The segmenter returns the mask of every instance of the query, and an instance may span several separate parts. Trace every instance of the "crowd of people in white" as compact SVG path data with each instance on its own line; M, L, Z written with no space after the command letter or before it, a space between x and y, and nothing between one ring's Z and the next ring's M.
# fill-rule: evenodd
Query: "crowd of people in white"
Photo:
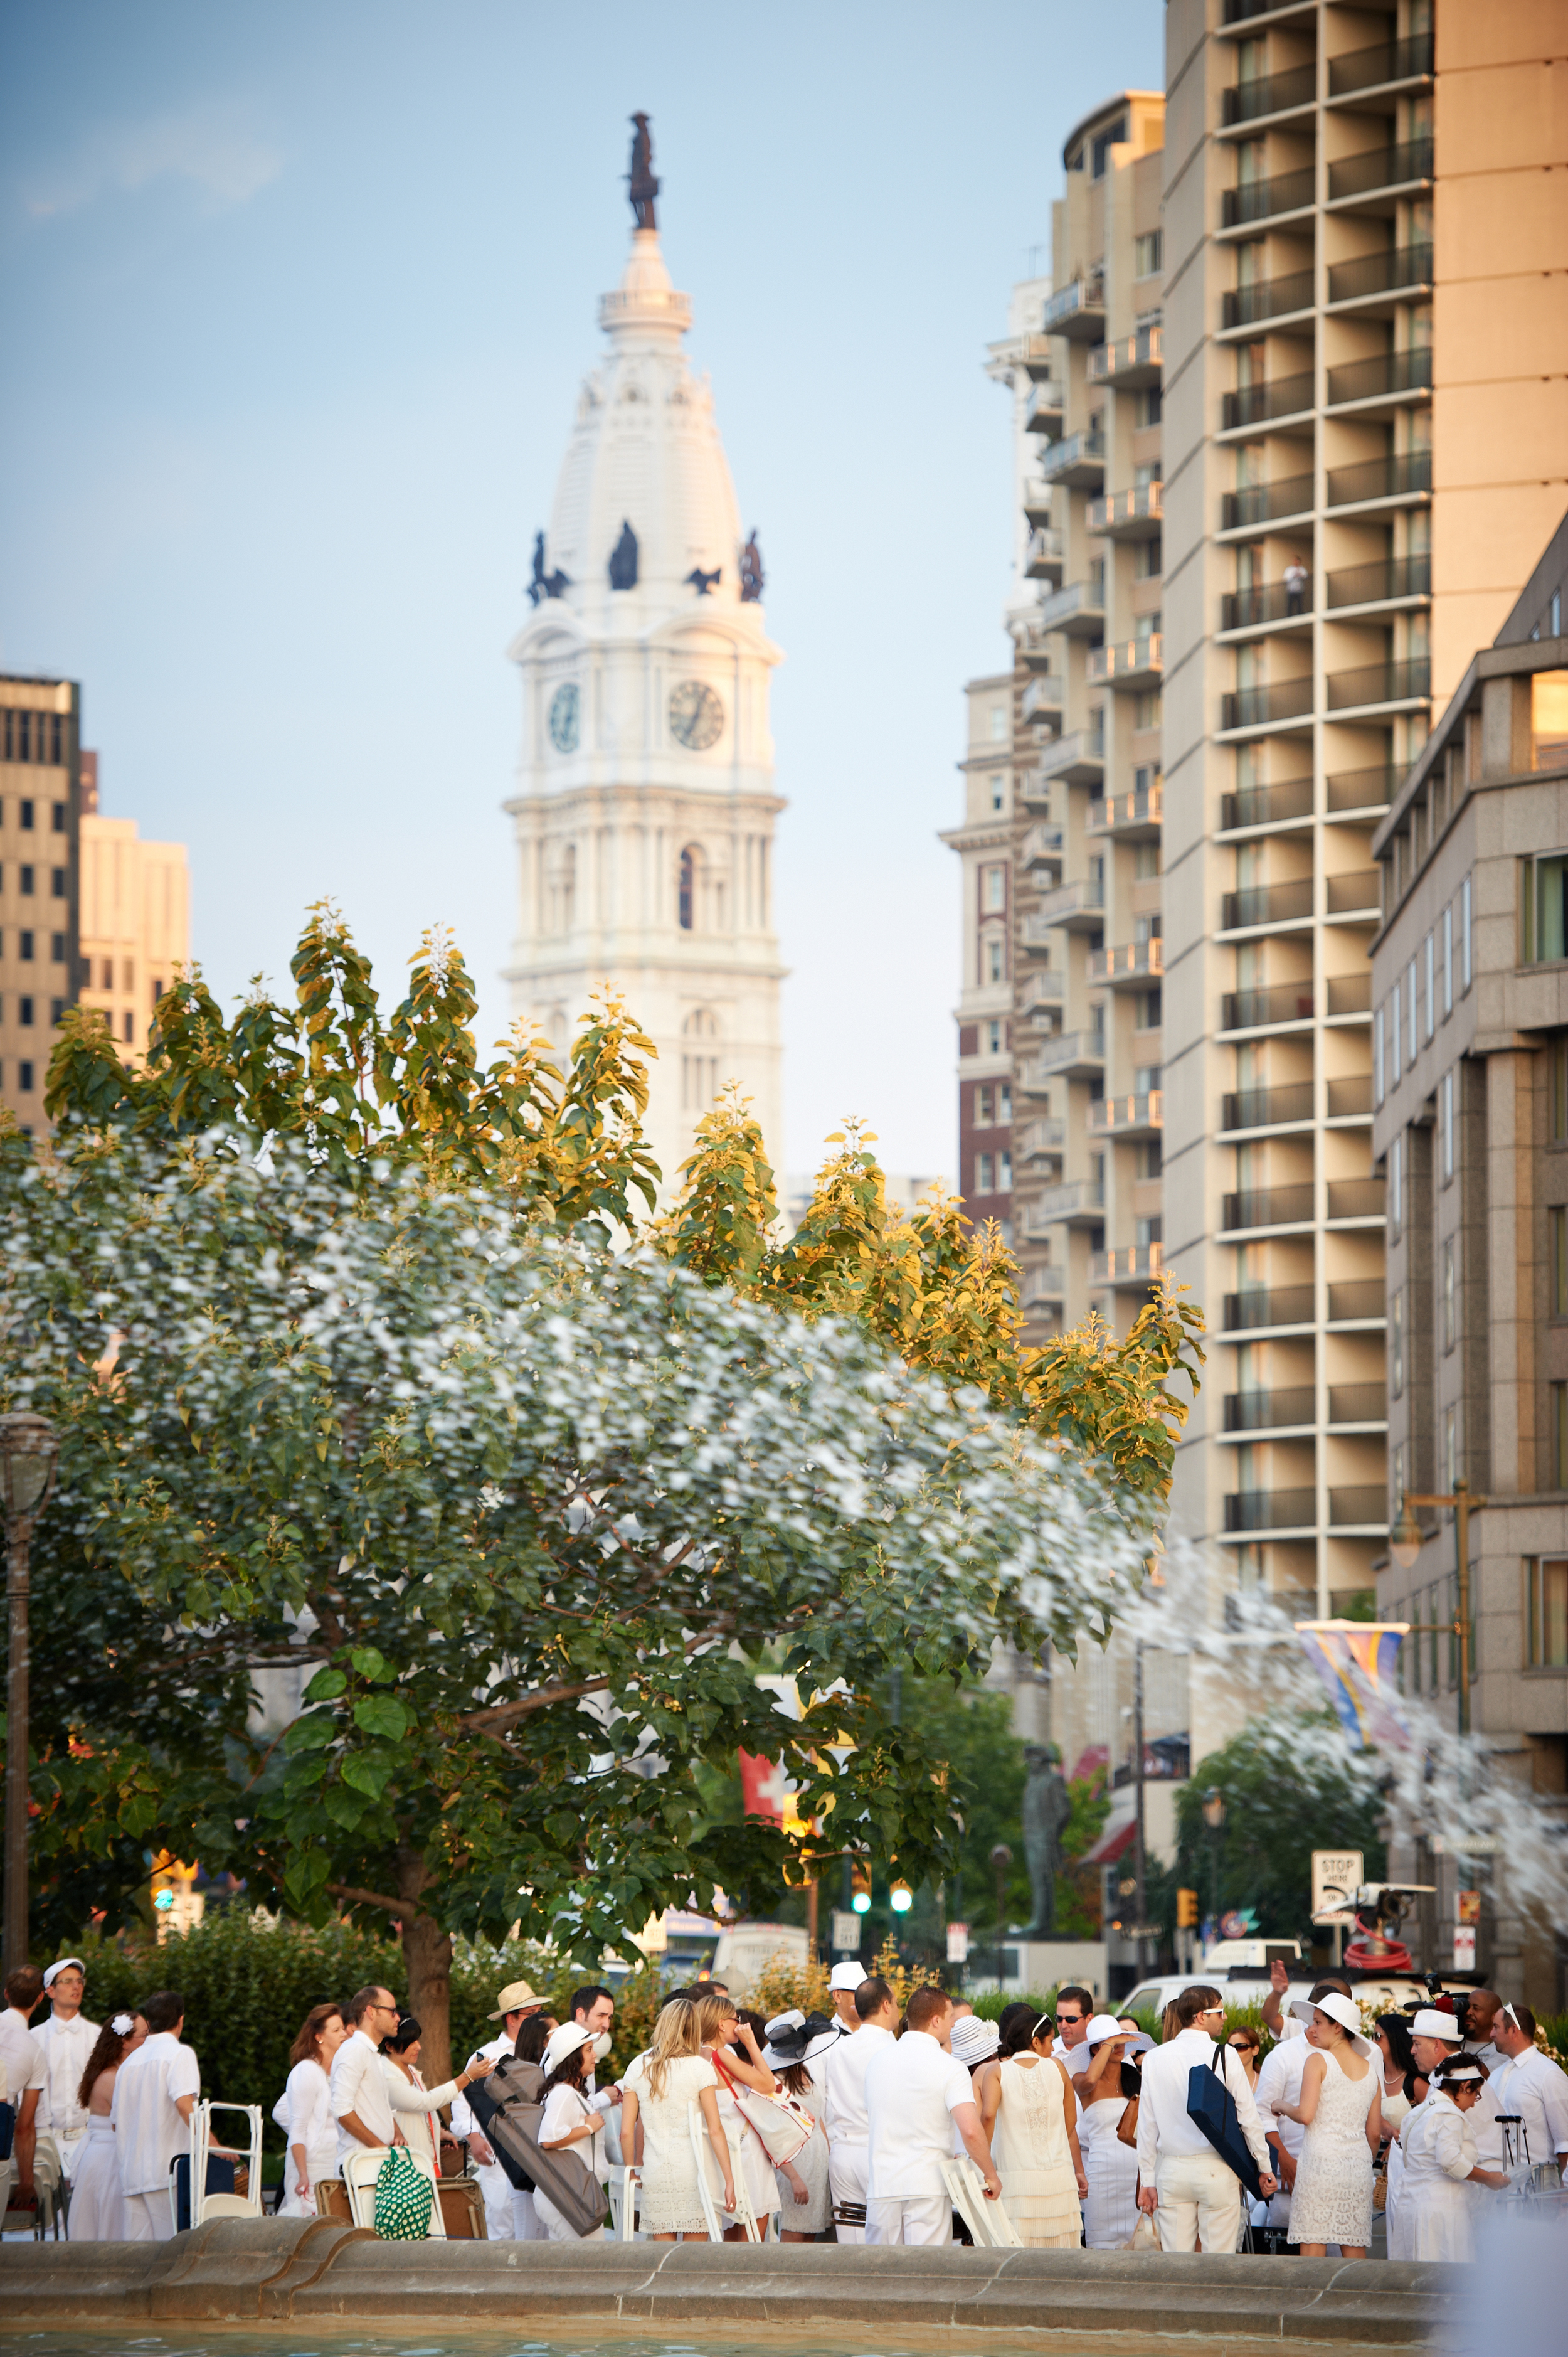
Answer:
M1330 1976L1287 2007L1283 1967L1263 2013L1276 2042L1261 2063L1255 2030L1225 2031L1221 1992L1196 1983L1171 2007L1157 2045L1130 2018L1096 2011L1088 1990L1064 1986L1050 2016L1015 2003L993 2023L936 1986L916 1988L902 2011L887 1980L842 1964L832 1974L832 2015L789 2011L766 2023L711 1980L668 1996L650 2039L618 2083L600 2088L595 2072L609 2052L615 1997L597 1984L576 1990L559 2021L526 1982L499 1992L495 2035L454 2078L427 2087L419 2070L421 2028L381 1986L312 2008L299 2029L274 2116L287 2137L281 2214L308 2217L349 2154L406 2146L435 2173L456 2147L479 2182L490 2239L576 2239L580 2230L542 2188L520 2190L484 2134L466 2093L506 2055L539 2067L541 2148L575 2153L594 2177L630 2163L637 2172L641 2232L659 2241L707 2235L715 2201L728 2238L772 2219L781 2240L929 2245L968 2234L954 2212L950 2165L968 2157L986 2200L1002 2203L1020 2242L1038 2247L1235 2252L1247 2213L1305 2254L1364 2256L1371 2246L1377 2164L1382 2155L1390 2257L1467 2259L1483 2201L1506 2187L1520 2153L1568 2162L1568 2075L1538 2047L1530 2010L1477 1990L1461 2018L1444 2005L1382 2018L1369 2039L1348 1985ZM70 2188L67 2232L75 2240L163 2240L174 2232L167 2183L201 2088L197 2055L182 2040L183 2000L165 1990L101 2026L86 2018L84 1965L71 1956L8 1975L0 2023L0 2103L10 2107L12 2202L27 2209L40 2136L49 2138ZM1239 2145L1227 2159L1200 2125L1193 2099L1196 2071L1221 2082ZM775 2156L757 2126L758 2096L792 2115L789 2157Z

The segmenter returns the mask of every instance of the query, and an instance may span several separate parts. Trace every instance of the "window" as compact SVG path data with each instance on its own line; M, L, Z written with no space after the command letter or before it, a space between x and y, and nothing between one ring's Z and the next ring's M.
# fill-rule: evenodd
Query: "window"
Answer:
M1004 811L1005 804L1005 773L997 773L993 778L991 783L991 805L993 812L997 813Z
M63 834L66 831L66 807L63 802L56 802L51 804L51 826L54 833Z
M19 869L19 890L23 896L33 896L36 888L36 869L31 864L23 864Z
M993 1157L990 1154L982 1154L976 1157L976 1193L983 1196L991 1194L993 1190Z
M1442 922L1443 946L1443 1012L1445 1020L1452 1012L1454 1000L1454 945L1453 906L1450 902L1444 909Z
M1417 960L1413 955L1408 967L1406 980L1407 1004L1407 1062L1413 1071L1418 1052Z
M1520 963L1527 963L1559 961L1568 957L1568 855L1559 854L1547 857L1520 861Z
M1163 548L1161 537L1157 534L1151 538L1134 544L1133 574L1135 579L1159 578L1163 570Z
M1139 423L1144 428L1161 425L1163 422L1163 398L1161 387L1155 386L1139 396Z
M719 1086L719 1060L717 1048L721 1028L717 1016L711 1010L698 1006L688 1015L682 1023L682 1104L685 1111L697 1114L707 1110L717 1096Z
M1532 767L1537 770L1560 768L1568 763L1568 671L1536 673L1531 682Z
M1452 1069L1444 1078L1441 1094L1442 1146L1442 1167L1443 1181L1445 1185L1454 1178L1455 1165L1455 1114L1456 1074Z
M1450 1494L1454 1491L1460 1469L1457 1439L1457 1407L1451 1405L1444 1409L1443 1418L1444 1487Z
M1390 1086L1397 1085L1401 1077L1402 1062L1401 985L1397 978L1392 986L1390 1002L1391 1015L1391 1038Z
M1568 1383L1555 1382L1550 1385L1551 1403L1551 1437L1552 1455L1552 1486L1557 1490L1568 1489Z
M1549 1207L1551 1316L1559 1318L1568 1317L1568 1206Z
M1004 1044L1003 1033L1004 1028L1000 1020L992 1020L985 1026L987 1040L986 1053L997 1054L1002 1052Z
M1391 1143L1388 1168L1388 1231L1391 1241L1397 1241L1402 1232L1404 1191L1404 1168L1403 1133L1402 1129L1395 1135Z
M67 872L64 867L51 867L51 897L63 899L67 897Z
M1163 230L1156 231L1137 236L1134 242L1134 261L1135 275L1140 278L1158 274L1163 270Z
M1013 1183L1011 1151L1003 1150L997 1156L997 1191L1002 1192L1011 1192Z
M1472 878L1467 875L1462 883L1460 898L1460 929L1461 943L1460 975L1461 994L1468 993L1472 981Z
M993 983L998 983L1004 979L1004 943L1000 932L993 929L988 932L985 942L986 979Z
M999 1084L998 1094L998 1120L1004 1123L1011 1123L1013 1116L1011 1084L1007 1081Z
M694 930L694 913L696 891L696 865L694 854L691 848L683 849L680 856L678 894L678 920L680 930Z
M1434 933L1429 932L1423 944L1425 1010L1424 1036L1429 1042L1434 1038L1435 1027L1435 944Z
M999 912L1004 909L1006 902L1006 867L1002 865L992 865L983 869L983 908L990 912Z
M1135 729L1146 731L1159 728L1162 725L1161 695L1157 693L1139 694L1134 698L1133 726ZM1098 726L1094 733L1101 733Z
M23 1094L31 1093L34 1088L34 1065L30 1060L21 1060L18 1065L18 1092Z
M993 1093L991 1085L983 1084L977 1087L975 1093L975 1118L977 1126L986 1126L992 1124L993 1117Z
M1380 1005L1375 1013L1373 1034L1374 1087L1375 1104L1380 1107L1385 1099L1385 1007Z
M24 831L32 831L35 826L35 802L30 799L21 799L18 806L20 828Z
M66 963L66 935L60 931L53 931L50 936L50 952L51 962L60 965Z
M1402 1286L1391 1296L1390 1331L1391 1394L1396 1399L1402 1396L1404 1385L1405 1291Z
M990 738L993 742L1004 741L1007 734L1008 718L1007 708L1004 704L998 703L990 707L989 717Z
M1091 143L1091 176L1095 180L1103 178L1107 169L1109 152L1112 146L1126 143L1126 118L1118 118L1115 122L1095 136Z
M1140 1029L1152 1029L1161 1028L1163 1020L1163 992L1156 989L1138 995L1136 1002L1136 1028Z
M1568 1557L1541 1557L1528 1561L1528 1665L1540 1668L1568 1668Z
M133 1011L125 1010L123 1015L123 1037L125 1044L134 1044L134 1019Z
M1550 1141L1554 1145L1568 1143L1568 1035L1559 1034L1549 1042L1549 1092Z
M22 962L33 962L35 955L35 933L30 930L23 930L19 934L19 956Z
M30 996L25 995L18 998L18 1024L24 1028L31 1028L34 1023L34 998Z
M1133 872L1135 880L1147 880L1158 877L1163 871L1162 845L1158 841L1135 843L1133 846Z
M1456 1243L1454 1238L1444 1239L1442 1250L1442 1325L1444 1352L1452 1351L1456 1342L1457 1299Z

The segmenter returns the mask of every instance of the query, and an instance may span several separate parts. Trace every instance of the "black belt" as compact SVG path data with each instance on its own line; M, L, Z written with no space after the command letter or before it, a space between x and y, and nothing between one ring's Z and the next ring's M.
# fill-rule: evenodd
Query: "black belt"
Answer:
M866 2224L866 2207L865 2203L844 2201L833 2203L832 2211L832 2221L837 2224L863 2227Z

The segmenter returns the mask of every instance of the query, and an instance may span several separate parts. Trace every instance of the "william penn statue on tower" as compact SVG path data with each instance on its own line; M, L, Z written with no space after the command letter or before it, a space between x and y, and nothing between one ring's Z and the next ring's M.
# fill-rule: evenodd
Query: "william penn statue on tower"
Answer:
M655 203L660 185L652 169L652 145L648 114L639 112L630 118L634 127L628 189L638 229L653 230L657 228Z

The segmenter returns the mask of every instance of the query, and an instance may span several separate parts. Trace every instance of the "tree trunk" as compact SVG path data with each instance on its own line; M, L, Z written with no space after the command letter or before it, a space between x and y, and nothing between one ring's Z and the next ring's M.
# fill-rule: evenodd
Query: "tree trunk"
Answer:
M420 2068L424 2083L434 2086L451 2075L450 2032L450 1982L453 1948L451 1935L441 1930L433 1918L422 1912L412 1912L402 1926L402 1946L406 1966L409 2009L422 2025Z

